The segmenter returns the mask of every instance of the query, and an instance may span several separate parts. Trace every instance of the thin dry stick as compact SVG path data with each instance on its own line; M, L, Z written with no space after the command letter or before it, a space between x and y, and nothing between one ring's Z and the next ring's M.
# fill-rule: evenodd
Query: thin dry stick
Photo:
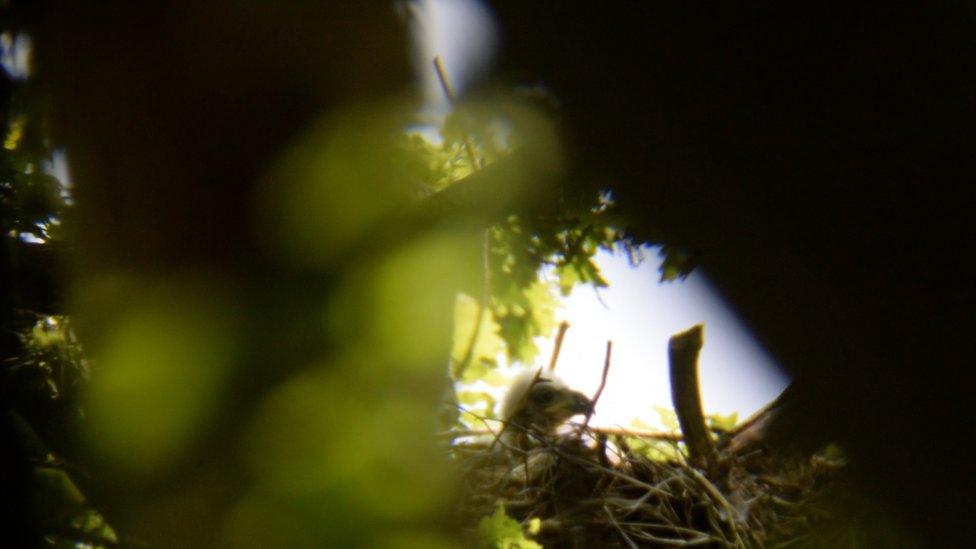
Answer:
M683 436L679 433L664 431L656 431L641 429L633 429L616 426L608 426L606 427L593 427L590 429L596 433L619 436L624 436L657 440L672 442L679 442L683 440Z
M580 433L587 428L596 406L601 396L606 384L611 360L612 341L608 339L606 347L605 359L602 373L601 382L591 401L590 411L586 415L584 422L580 429Z
M457 101L457 97L453 88L448 78L447 73L442 60L440 56L435 56L433 61L435 69L444 92L449 102L453 105ZM481 165L475 153L474 147L469 138L465 135L464 144L465 148L471 162L472 166L475 170L479 169Z
M609 509L608 506L604 505L603 508L609 519L612 525L616 528L618 532L631 549L638 549L638 546L633 542L620 525L615 518Z
M434 67L445 95L449 102L454 103L456 100L456 94L447 76L446 69L440 56L435 56L433 60Z
M565 334L569 327L569 323L566 321L562 321L559 326L553 350L548 368L548 372L553 372L555 369Z
M727 516L727 521L733 533L736 547L746 547L746 546L739 534L739 530L737 526L736 515L732 507L728 501L714 485L714 484L698 471L693 468L689 468L691 475L722 508L725 512Z
M717 541L710 534L693 529L670 524L660 524L645 522L626 522L619 522L623 526L629 526L654 530L666 531L669 533L675 533L689 535L695 538L710 538L714 541Z
M632 485L653 492L657 495L664 497L670 496L670 493L655 486L639 480L631 476L621 472L611 467L605 467L591 461L585 460L564 452L554 446L552 450L563 459L579 465L597 470L621 480L627 482Z
M484 430L474 430L463 432L455 432L454 434L455 438L462 436L466 436L469 434L490 434L497 441L502 431L501 429L497 432L490 427L488 418L475 413L469 410L460 404L456 404L457 409L462 413L465 413L477 419L486 426Z
M719 451L729 447L734 453L738 453L749 447L753 439L760 439L764 437L765 423L778 415L792 391L792 383L775 399L727 432L717 445ZM755 433L749 433L755 427Z
M646 532L638 531L632 534L646 541L652 542L656 546L691 547L713 543L718 540L712 537L705 537L689 540L667 538L663 538L655 536Z

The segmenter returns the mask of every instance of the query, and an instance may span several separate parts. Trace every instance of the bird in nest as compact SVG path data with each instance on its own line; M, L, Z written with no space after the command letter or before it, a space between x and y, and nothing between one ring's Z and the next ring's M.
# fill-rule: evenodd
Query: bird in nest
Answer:
M560 436L557 429L571 417L580 414L591 415L594 409L592 401L585 395L568 387L565 383L551 374L536 370L529 370L516 376L504 397L500 412L505 425L499 439L515 464L505 476L510 480L522 484L536 483L553 475L557 452L564 452L577 454L583 449L578 436Z
M558 427L572 416L579 414L592 414L593 404L587 396L570 388L563 382L551 374L529 369L515 377L503 399L500 413L505 426L500 438L507 447L525 451L533 446L533 441L544 440L554 436Z

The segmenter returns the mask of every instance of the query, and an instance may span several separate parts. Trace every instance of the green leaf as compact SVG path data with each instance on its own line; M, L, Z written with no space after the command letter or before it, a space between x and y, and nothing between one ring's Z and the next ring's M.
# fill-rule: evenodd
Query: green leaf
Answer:
M692 256L680 250L670 246L663 246L659 253L663 260L659 270L661 274L661 281L672 281L686 278L696 266L696 262Z
M601 276L599 269L593 261L591 255L586 258L577 258L576 263L576 267L580 275L580 278L583 282L591 284L596 287L607 287L609 283Z
M489 372L493 370L492 365L483 361L480 360L472 362L461 374L461 378L456 381L460 381L464 383L473 383L486 377Z
M636 429L647 430L653 430L653 427L645 422L638 418L634 418L631 422L631 426Z
M679 431L680 429L676 413L674 410L660 406L654 406L654 408L660 416L662 424L668 429L674 431Z
M530 365L539 352L533 338L541 336L548 337L556 326L555 312L558 302L549 283L537 280L522 288L510 283L505 294L493 300L494 314L498 324L498 333L505 342L509 359Z
M568 296L576 285L581 281L578 273L574 266L570 264L565 264L557 267L556 272L558 277L560 292L563 297Z
M482 381L493 387L500 387L508 385L509 380L496 369L492 369L479 379Z
M451 355L452 361L452 379L470 381L481 378L495 364L496 358L504 349L504 343L498 334L498 326L494 319L490 310L483 310L478 301L466 294L459 294L455 301L453 347ZM466 370L478 369L480 373L473 374L468 371L461 371L462 368Z
M681 461L685 458L685 454L681 451L682 445L671 442L663 441L655 441L649 444L644 453L650 460L661 462L670 462Z
M730 431L738 424L738 414L734 412L728 416L724 416L717 414L710 415L706 418L711 429L722 431Z
M480 391L470 391L464 390L458 392L457 399L465 414L472 425L480 422L481 418L493 418L496 401L491 395L486 392Z
M12 151L17 149L23 136L25 128L27 124L27 118L23 114L15 117L9 122L6 136L3 145L5 149Z
M551 286L544 282L536 281L525 292L531 306L533 322L534 335L541 336L549 336L556 325L556 321L555 312L558 305L558 301L551 290Z
M503 505L499 504L492 516L482 518L478 525L478 533L483 547L495 549L542 549L541 545L534 541L526 538L520 523L506 515Z

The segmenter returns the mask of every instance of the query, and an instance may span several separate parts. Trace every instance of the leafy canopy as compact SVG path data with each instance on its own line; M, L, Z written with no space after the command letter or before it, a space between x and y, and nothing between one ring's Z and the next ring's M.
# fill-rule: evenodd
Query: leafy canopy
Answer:
M499 362L531 364L538 358L537 337L549 337L555 328L560 296L568 296L577 286L588 285L598 288L608 286L593 258L598 250L619 246L628 251L636 262L641 252L613 221L613 197L609 191L593 197L590 205L582 208L560 201L540 215L512 214L483 233L481 295L459 294L456 298L450 372L452 380L463 385L456 399L465 410L480 417L492 417L495 401L488 391L473 388L478 381L495 387L505 384L505 378L498 372ZM512 154L532 138L539 115L548 116L540 106L539 93L520 92L505 100L458 105L445 119L437 132L439 139L429 139L415 133L406 135L402 145L413 154L409 175L424 196L443 191L481 169Z

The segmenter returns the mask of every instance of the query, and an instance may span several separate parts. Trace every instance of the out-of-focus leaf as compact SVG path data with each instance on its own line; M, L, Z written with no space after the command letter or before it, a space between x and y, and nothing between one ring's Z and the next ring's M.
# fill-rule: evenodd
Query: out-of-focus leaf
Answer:
M568 296L575 287L580 281L580 277L576 268L571 264L565 264L557 267L556 272L558 277L560 290L562 296Z
M663 425L668 429L674 431L679 431L680 428L676 412L672 409L666 408L662 406L654 406L655 411L657 411L660 416Z
M463 415L467 414L472 425L480 423L482 418L493 418L493 413L496 403L495 399L488 393L481 391L460 391L458 394L458 400L463 409Z
M725 416L717 414L713 414L706 417L708 424L711 429L722 431L730 431L738 424L738 413L733 412L732 414Z
M486 366L493 363L504 347L504 343L498 334L498 329L490 309L483 310L478 301L464 294L459 294L455 302L453 347L451 356L452 360L452 377L457 381L462 374L466 380L471 380L471 373L458 371L462 366L469 370L477 367L480 373L475 379L482 377L488 370Z
M631 426L636 429L646 430L650 430L654 429L650 425L638 418L633 418L631 422Z
M487 403L489 407L494 407L494 400L488 392L478 391L460 391L458 394L458 400L460 404L467 406L483 405L481 403Z
M108 544L113 545L118 543L118 537L114 530L110 527L101 514L92 509L85 509L73 518L70 522L71 527L84 534L87 539L99 539Z
M415 156L402 147L400 131L409 111L402 103L370 104L352 106L323 121L282 157L279 163L269 175L260 200L254 201L267 207L257 213L264 219L269 249L302 264L322 264L331 261L374 227L389 217L394 210L401 209L414 199L410 183L402 175L416 169Z
M236 345L233 301L201 277L197 279L179 278L156 282L155 287L142 290L127 303L123 303L92 353L99 366L86 399L92 444L103 458L122 473L141 478L162 474L177 461L184 448L213 418L211 414L222 397L223 382L230 370Z
M663 260L660 267L661 281L671 281L683 279L689 275L694 269L697 263L693 257L681 250L671 246L663 246L659 253Z
M496 369L492 369L479 379L481 381L491 386L495 387L508 386L508 379L504 376Z
M12 151L17 149L23 136L27 120L25 116L21 115L14 118L9 122L6 136L4 142L4 148L7 150Z
M652 460L662 462L677 462L684 461L686 454L682 451L683 445L667 441L650 441L643 451L645 456Z
M483 361L476 361L469 365L462 374L461 378L458 381L465 383L473 383L480 380L487 375L491 368L492 365Z
M494 549L542 549L542 546L533 540L527 539L520 523L507 516L503 507L500 503L491 516L482 518L478 525L478 533L484 547Z
M345 513L364 513L377 520L398 522L429 516L444 505L449 495L450 465L436 444L437 408L442 372L432 368L429 372L395 368L389 359L367 347L294 378L271 394L257 412L246 450L255 480L268 494L290 499L332 501L331 506ZM349 526L340 520L327 528L341 530Z
M551 334L556 325L555 312L558 302L549 283L537 280L524 288L513 286L508 294L497 299L493 303L501 337L505 340L509 359L530 365L539 351L533 338Z

